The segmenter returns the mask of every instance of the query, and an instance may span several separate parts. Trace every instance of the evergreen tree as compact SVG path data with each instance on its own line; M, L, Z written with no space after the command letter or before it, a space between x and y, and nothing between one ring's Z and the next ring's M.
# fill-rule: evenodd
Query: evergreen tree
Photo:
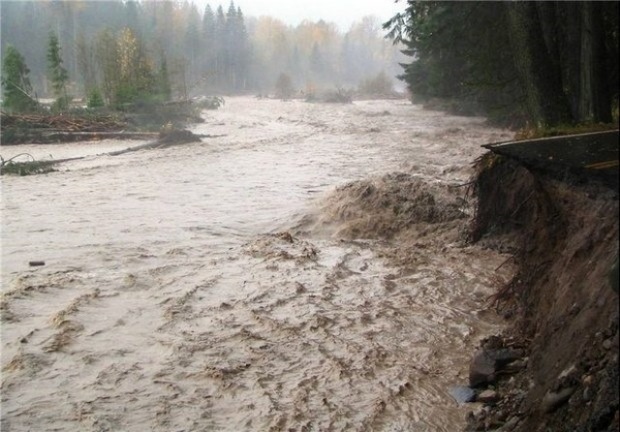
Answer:
M206 5L203 17L202 26L202 30L203 38L212 43L215 36L215 15L210 5Z
M13 46L8 45L5 51L2 69L3 108L13 112L24 112L31 111L37 108L37 102L31 97L32 87L29 78L29 70L22 55Z
M53 107L60 112L68 110L69 105L69 99L67 93L68 74L66 69L63 66L63 62L61 54L61 49L57 35L54 33L50 33L49 39L47 56L48 66L48 79L50 80L56 100Z
M226 88L233 91L236 90L238 77L237 76L237 52L238 48L237 31L237 10L233 2L231 0L226 15L224 39L224 62L225 84Z
M186 24L184 39L183 41L184 45L183 50L188 61L189 71L189 77L191 82L197 82L199 75L199 67L201 63L201 52L204 45L204 41L201 37L201 19L196 6L192 4L189 9Z
M237 69L237 84L234 90L246 90L248 83L248 76L251 54L250 49L249 38L242 9L238 7L237 10L235 22L235 30L234 34L235 40L235 66Z
M221 4L217 9L216 13L215 28L215 36L214 40L215 48L215 72L214 77L216 86L220 88L224 86L225 83L227 50L225 45L227 40L226 35L226 18Z
M88 94L87 107L90 109L94 109L99 108L104 106L104 102L100 92L96 87L90 90Z
M225 23L223 45L225 53L224 58L224 76L226 88L231 91L239 91L244 89L247 84L248 46L248 37L243 14L240 8L237 8L233 2L231 2L225 17Z
M499 118L522 118L536 125L547 126L561 123L591 121L610 121L612 109L618 102L618 2L521 2L449 2L408 0L406 11L396 16L383 26L390 30L390 36L407 45L405 53L414 59L405 66L404 79L415 97L433 97L452 98L473 103L486 114Z
M216 45L215 41L216 33L216 26L215 15L210 5L207 5L203 16L202 25L203 51L201 54L202 59L203 59L201 67L203 74L203 79L207 80L208 85L212 85L215 77L216 51Z

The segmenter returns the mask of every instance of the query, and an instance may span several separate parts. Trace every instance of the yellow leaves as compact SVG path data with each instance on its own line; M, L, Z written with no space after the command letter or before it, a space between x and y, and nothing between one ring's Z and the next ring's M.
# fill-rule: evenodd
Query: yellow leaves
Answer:
M329 44L338 39L338 31L334 24L330 24L323 21L316 22L304 21L296 28L294 37L297 44L304 53L308 54L312 51L312 47L316 44L322 46Z
M280 45L284 42L285 43L288 30L287 26L280 20L270 17L263 16L258 19L254 36L256 43L263 48L276 45Z
M154 69L154 62L148 57L142 44L131 29L125 28L117 36L118 61L120 76L121 80L134 86L140 87L144 84L143 80L148 80L153 73Z
M334 24L327 23L323 21L316 22L304 21L295 28L291 28L281 21L271 17L261 16L257 21L253 35L253 39L259 48L263 48L258 51L268 52L271 50L281 53L283 49L289 49L294 46L298 47L300 53L306 56L310 55L313 47L316 44L323 47L332 43L338 40L339 33Z
M139 61L139 47L137 39L130 28L125 28L119 33L117 40L119 56L119 62L121 77L123 79L128 79L131 75Z

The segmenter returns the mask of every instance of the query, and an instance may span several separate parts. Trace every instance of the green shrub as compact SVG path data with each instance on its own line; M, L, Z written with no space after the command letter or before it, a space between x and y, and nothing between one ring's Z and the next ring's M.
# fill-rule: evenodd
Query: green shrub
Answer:
M100 108L104 106L104 101L102 96L101 93L98 88L93 88L90 92L88 96L87 106L89 109L93 109Z

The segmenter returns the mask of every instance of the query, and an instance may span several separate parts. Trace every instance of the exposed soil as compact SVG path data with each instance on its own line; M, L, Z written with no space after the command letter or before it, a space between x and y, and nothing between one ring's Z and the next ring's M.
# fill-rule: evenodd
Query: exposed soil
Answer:
M515 162L492 155L487 155L479 161L476 185L479 201L472 237L491 247L514 250L519 269L514 279L500 290L494 298L499 309L507 316L513 316L513 323L499 341L519 340L527 350L526 367L516 374L502 377L497 384L499 399L471 413L468 430L535 431L618 431L618 302L617 279L618 235L618 193L603 184L582 178L570 177L559 180L548 173L533 171Z

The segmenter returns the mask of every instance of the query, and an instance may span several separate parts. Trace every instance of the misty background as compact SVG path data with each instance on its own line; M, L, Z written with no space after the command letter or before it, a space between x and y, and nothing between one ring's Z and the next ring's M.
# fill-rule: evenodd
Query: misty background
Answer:
M273 94L278 79L285 75L296 92L305 93L328 88L354 89L378 77L387 77L394 87L401 83L394 77L403 71L399 64L405 59L399 48L386 38L381 24L394 5L390 1L382 16L363 16L350 25L343 19L338 22L301 20L293 25L266 14L276 6L264 7L265 14L258 15L247 14L238 3L111 1L33 1L1 2L1 40L3 57L8 44L14 46L23 56L30 71L30 79L38 97L48 97L52 92L47 76L47 52L50 33L58 34L63 64L69 75L69 94L76 97L85 96L93 88L101 88L118 67L118 58L131 57L147 69L167 74L175 97L190 97L202 94ZM289 15L293 6L303 15L303 6L288 2L289 7L282 10L295 23L295 15ZM360 12L371 9L368 2L360 2ZM109 60L111 51L118 50L114 65ZM313 16L312 8L308 8L308 16ZM355 14L353 6L350 16Z

